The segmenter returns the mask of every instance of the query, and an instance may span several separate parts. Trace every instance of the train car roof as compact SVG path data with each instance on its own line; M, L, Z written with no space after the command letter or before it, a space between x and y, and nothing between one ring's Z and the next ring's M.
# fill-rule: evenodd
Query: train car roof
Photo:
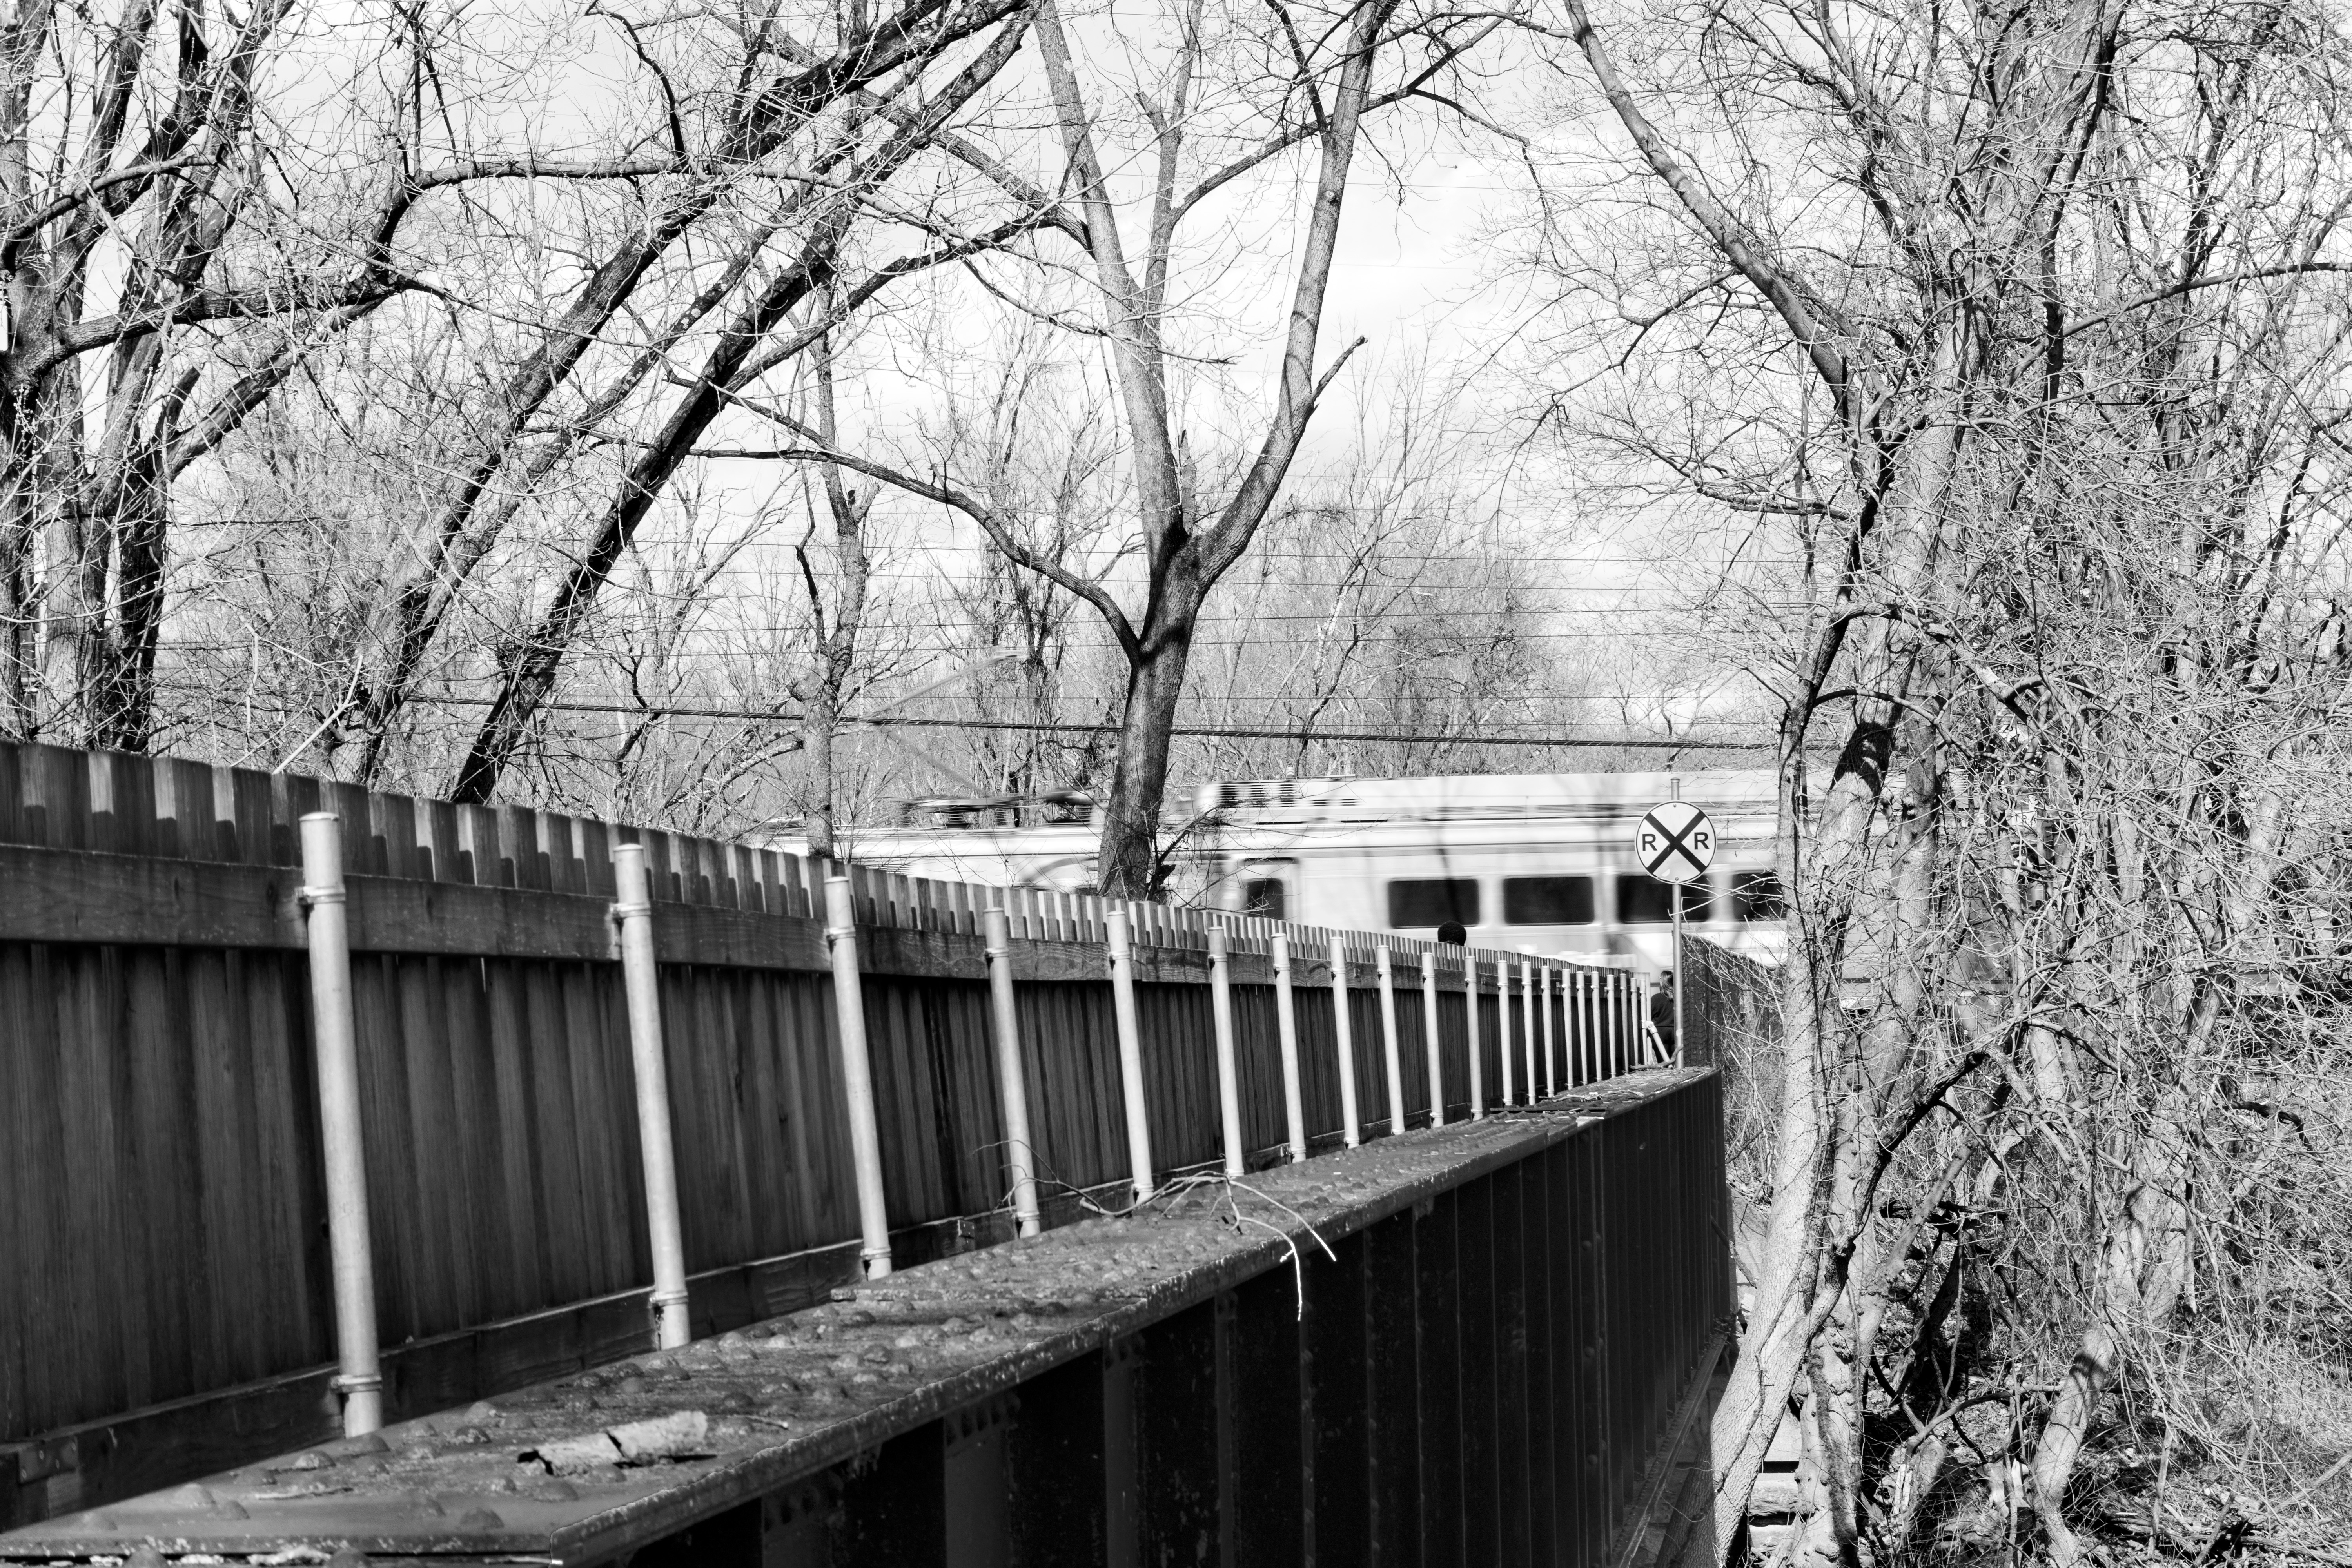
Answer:
M1249 816L1328 814L1336 811L1381 817L1465 817L1538 815L1622 814L1672 798L1678 784L1681 797L1704 805L1769 808L1775 799L1775 773L1769 769L1700 771L1442 775L1408 778L1288 779L1221 782L1202 787L1196 801L1196 810Z

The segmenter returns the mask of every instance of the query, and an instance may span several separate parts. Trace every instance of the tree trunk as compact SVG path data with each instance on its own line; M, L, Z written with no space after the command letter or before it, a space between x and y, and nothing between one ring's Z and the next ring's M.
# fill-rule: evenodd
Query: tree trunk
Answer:
M34 731L36 710L33 700L36 675L34 629L36 619L32 565L36 542L28 496L21 484L9 486L0 500L0 730L17 737L29 737Z
M1822 1242L1821 1198L1827 1143L1826 1102L1822 1069L1822 1013L1834 1000L1824 993L1802 901L1801 826L1807 806L1803 717L1792 712L1785 726L1780 763L1776 862L1789 904L1790 948L1782 971L1780 1084L1771 1194L1755 1279L1753 1306L1725 1394L1715 1414L1710 1438L1717 1479L1713 1550L1722 1561L1744 1529L1748 1501L1801 1373L1809 1334L1812 1286Z
M2170 1314L2188 1281L2189 1264L2186 1211L2177 1195L2187 1171L2179 1128L2161 1125L2166 1110L2182 1110L2175 1094L2158 1112L2159 1122L2142 1142L2141 1170L2103 1245L2096 1281L2097 1301L2036 1444L2032 1466L2033 1501L2049 1541L2050 1557L2063 1568L2082 1561L2084 1548L2063 1516L2064 1496L2100 1404L2125 1369L2125 1335L2158 1326Z
M92 695L90 725L93 746L144 752L153 727L154 672L162 619L168 518L163 450L156 445L143 445L131 460L130 476L112 503L110 527L113 543L112 622L100 646L106 665Z
M803 710L803 734L814 791L805 819L811 853L828 859L842 858L837 839L838 789L835 764L835 748L841 713L855 668L871 573L863 531L875 497L870 489L862 496L845 487L838 463L822 465L825 509L833 526L833 566L837 584L830 616L804 544L797 552L818 641L816 677L795 687ZM813 377L818 433L827 451L839 448L833 338L826 333L813 347Z
M834 861L841 858L836 837L835 753L838 718L835 691L830 680L822 681L803 704L803 737L814 787L805 816L804 829L811 856Z
M1131 661L1123 710L1118 752L1106 804L1097 868L1097 884L1106 896L1152 899L1161 890L1165 875L1159 860L1160 815L1168 776L1173 722L1189 661L1192 615L1187 613L1170 632L1150 641Z

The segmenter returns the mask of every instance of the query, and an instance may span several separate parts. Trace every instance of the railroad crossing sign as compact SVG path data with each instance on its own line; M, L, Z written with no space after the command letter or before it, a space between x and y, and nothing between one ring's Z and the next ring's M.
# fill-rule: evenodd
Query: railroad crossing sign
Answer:
M1710 817L1698 807L1678 799L1654 805L1640 820L1634 836L1637 858L1649 876L1672 883L1685 883L1704 876L1715 854L1715 836Z

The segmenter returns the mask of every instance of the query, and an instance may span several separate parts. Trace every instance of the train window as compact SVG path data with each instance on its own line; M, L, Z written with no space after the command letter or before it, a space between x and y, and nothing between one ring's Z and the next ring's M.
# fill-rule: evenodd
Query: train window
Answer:
M1480 922L1479 886L1474 878L1393 879L1388 883L1389 923L1391 929L1434 927L1452 921L1470 927Z
M1671 889L1675 886L1644 875L1627 873L1616 878L1617 919L1620 924L1664 924L1672 921ZM1708 919L1712 906L1711 889L1704 879L1682 885L1682 910L1685 921L1703 921Z
M1245 880L1243 884L1243 911L1245 915L1279 920L1286 920L1286 889L1282 879L1267 878Z
M1734 919L1741 922L1780 921L1786 918L1785 900L1776 872L1771 870L1750 870L1734 872L1729 882Z
M1593 879L1588 876L1507 877L1503 883L1505 922L1514 925L1587 925L1596 919Z

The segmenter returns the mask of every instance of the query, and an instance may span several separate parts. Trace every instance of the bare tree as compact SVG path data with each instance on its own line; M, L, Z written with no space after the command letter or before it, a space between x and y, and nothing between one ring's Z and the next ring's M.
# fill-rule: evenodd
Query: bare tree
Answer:
M811 514L807 532L795 551L807 595L814 647L810 670L792 687L802 711L802 734L807 749L811 781L805 831L812 853L831 858L836 854L835 825L837 799L835 749L845 703L856 667L866 606L870 565L864 531L875 500L870 489L862 494L845 483L838 464L816 464L830 535L827 552L834 584L830 610L809 552L809 540L816 533L815 500L805 482L802 489ZM833 349L829 339L820 339L810 363L815 429L828 448L839 446Z
M950 146L1033 217L1039 243L1074 247L1082 302L1065 310L1057 296L1022 306L1097 340L1108 359L1123 419L1141 572L1131 611L1111 584L1037 554L966 478L812 448L969 516L1008 559L1087 603L1104 619L1126 662L1118 756L1108 791L1098 878L1106 891L1143 894L1158 878L1157 832L1175 717L1202 610L1274 506L1317 407L1346 356L1320 363L1318 343L1345 194L1366 114L1423 95L1444 100L1431 84L1497 25L1489 16L1409 16L1390 0L1363 0L1322 17L1319 31L1281 6L1264 33L1216 37L1197 4L1175 11L1163 67L1108 100L1092 100L1060 8L1045 3L1034 11L1046 89L1072 195L1058 197L1020 174L1011 159L969 144ZM1299 148L1310 149L1316 167L1283 335L1274 405L1227 482L1206 478L1186 426L1182 380L1192 357L1171 335L1181 310L1173 289L1193 221L1213 196ZM1141 162L1150 174L1138 195L1114 170L1106 148L1125 122L1121 98L1138 105ZM1203 136L1204 100L1244 103L1243 124ZM1144 233L1131 251L1121 224L1137 214Z
M406 216L425 194L464 186L478 170L414 166L395 129L391 138L398 175L363 197L320 180L299 195L286 186L374 138L370 122L312 112L291 126L258 100L296 18L289 0L264 0L241 19L133 2L110 17L46 4L21 5L0 27L0 264L9 306L0 378L0 718L13 732L100 745L143 747L149 738L173 481L230 437L299 363L307 348L420 284L393 253ZM416 37L353 31L361 58L382 55L395 80L422 47ZM389 116L415 108L395 90Z
M2241 1302L2255 1289L2226 1249L2197 1256L2199 1167L2228 1166L2263 1031L2297 1035L2339 1005L2313 973L2285 963L2289 822L2336 819L2340 796L2294 774L2327 752L2345 497L2336 470L2344 387L2343 41L2310 9L2034 5L1915 16L1861 7L1714 3L1661 19L1623 52L1570 0L1566 41L1647 179L1648 217L1600 249L1555 207L1546 229L1596 325L1557 379L1615 390L1573 405L1582 437L1668 483L1752 552L1761 648L1782 650L1780 874L1794 892L1775 1145L1739 1367L1716 1422L1717 1550L1737 1541L1750 1484L1792 1394L1822 1479L1807 1554L1853 1563L1900 1553L1960 1487L1990 1509L2029 1507L2053 1558L2080 1554L2073 1492L2099 1405L2137 1353L2155 1365L2197 1279ZM2265 1068L2266 1107L2316 1119L2310 1076ZM1832 712L1842 745L1824 780L1811 777L1804 743ZM2099 1237L2079 1297L2053 1286L2083 1235Z
M822 135L807 194L793 204L805 228L770 277L737 300L679 397L627 468L535 625L505 661L498 697L457 774L452 794L460 800L486 800L553 684L565 651L585 623L614 561L668 483L722 412L743 402L763 377L789 363L836 323L803 310L814 300L855 310L893 280L1001 238L956 237L872 267L834 295L827 293L871 200L989 84L1020 48L1026 19L1002 26L944 84L895 117L869 105L867 89L885 70L916 71L953 45L995 26L1014 10L1011 0L982 0L968 9L933 3L883 23L878 36L859 26L843 38L835 58L809 62L793 79L802 90L778 101L746 92L740 117L799 132L814 111L839 105L845 117ZM736 279L706 289L688 310L690 321L725 302ZM622 275L641 270L646 258L621 261Z

